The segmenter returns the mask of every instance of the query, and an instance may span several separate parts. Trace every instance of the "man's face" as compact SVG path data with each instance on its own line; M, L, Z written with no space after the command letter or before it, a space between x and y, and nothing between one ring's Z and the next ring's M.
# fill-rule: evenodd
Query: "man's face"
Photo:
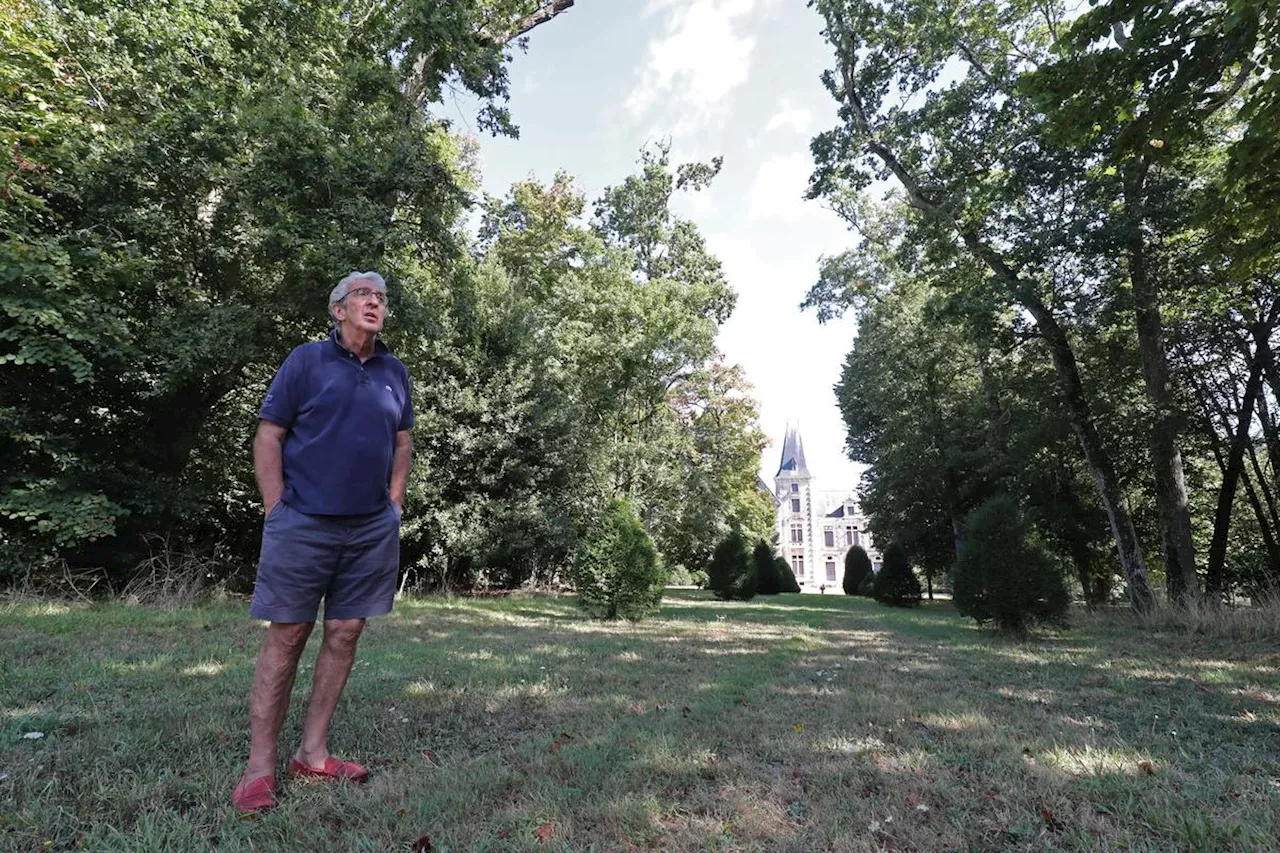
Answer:
M335 312L340 325L374 335L380 331L385 320L386 308L386 294L375 286L373 282L361 279L356 281L342 301L338 303Z

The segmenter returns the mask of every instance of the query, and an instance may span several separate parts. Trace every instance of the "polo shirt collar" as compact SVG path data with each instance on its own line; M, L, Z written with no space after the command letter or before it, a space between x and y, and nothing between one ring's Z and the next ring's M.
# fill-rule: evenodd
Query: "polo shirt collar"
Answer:
M343 353L349 353L350 351L343 347L339 339L339 331L338 327L332 327L330 333L330 339L334 345ZM389 354L389 348L381 341L380 337L375 336L374 343L374 355L385 355Z

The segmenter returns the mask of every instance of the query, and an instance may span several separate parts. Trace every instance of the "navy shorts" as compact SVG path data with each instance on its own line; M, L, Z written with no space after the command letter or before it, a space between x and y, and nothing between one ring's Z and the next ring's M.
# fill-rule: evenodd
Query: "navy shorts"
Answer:
M273 622L314 622L322 599L325 619L354 619L383 615L392 609L399 567L400 515L392 503L380 512L356 516L324 516L301 513L280 500L265 519L259 565L249 615Z

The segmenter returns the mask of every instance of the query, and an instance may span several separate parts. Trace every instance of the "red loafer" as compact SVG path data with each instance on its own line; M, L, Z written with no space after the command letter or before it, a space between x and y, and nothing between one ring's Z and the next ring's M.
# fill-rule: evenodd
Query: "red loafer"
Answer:
M331 756L326 759L323 768L314 768L304 764L296 758L291 759L287 772L292 777L310 778L328 780L343 780L355 783L363 783L368 777L369 773L367 769L358 763L346 761Z
M269 774L260 776L250 780L242 779L235 788L232 795L232 805L239 812L249 814L270 810L278 804L275 797L276 781L274 776Z

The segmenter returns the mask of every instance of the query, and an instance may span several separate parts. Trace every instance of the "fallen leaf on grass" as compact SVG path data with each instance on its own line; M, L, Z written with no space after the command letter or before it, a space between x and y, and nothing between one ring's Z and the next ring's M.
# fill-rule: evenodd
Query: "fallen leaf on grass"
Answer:
M423 835L416 840L412 848L413 853L433 853L433 846L429 836Z
M545 844L554 834L555 826L553 821L548 821L539 825L535 830L535 836L539 842Z
M914 807L919 804L921 799L918 793L912 792L907 795L907 803L910 807Z
M1155 775L1155 770L1153 764L1148 760L1143 760L1138 762L1138 766L1141 771L1147 775Z
M1057 831L1062 828L1062 824L1054 815L1051 809L1045 807L1041 809L1041 814L1048 828L1053 831Z
M803 725L800 723L794 723L793 726L793 730L798 733L803 732Z

